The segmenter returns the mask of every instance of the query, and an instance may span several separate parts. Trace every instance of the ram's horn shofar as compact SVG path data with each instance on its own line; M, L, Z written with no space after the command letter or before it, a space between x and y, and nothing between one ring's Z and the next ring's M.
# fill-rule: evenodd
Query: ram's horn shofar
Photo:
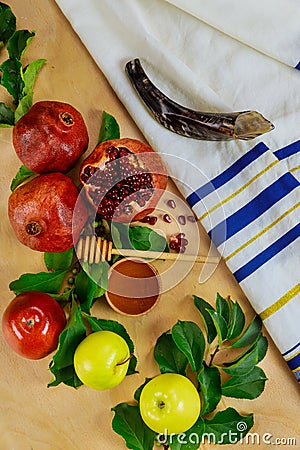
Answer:
M259 112L253 111L230 112L226 113L216 113L196 111L180 105L163 94L150 80L143 69L139 59L135 59L128 62L125 69L133 85L141 98L153 114L156 120L169 130L183 136L196 139L217 141L224 140L240 139L247 140L252 139L274 129L274 125L262 116Z

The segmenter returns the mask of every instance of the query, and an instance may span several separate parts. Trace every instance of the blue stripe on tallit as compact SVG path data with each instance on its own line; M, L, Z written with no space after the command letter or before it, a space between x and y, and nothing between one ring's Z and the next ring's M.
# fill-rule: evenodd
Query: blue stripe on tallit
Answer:
M294 370L300 367L300 353L293 358L287 361L286 361L291 370Z
M259 142L258 144L236 161L229 167L225 171L218 175L213 179L192 193L187 197L187 201L191 207L200 201L215 190L222 186L232 179L237 175L244 169L269 149L263 142Z
M300 140L298 140L280 149L275 151L274 154L279 160L281 160L299 152L300 152Z
M300 347L300 342L298 342L298 343L288 350L286 352L282 353L282 356L285 356L296 349L298 347Z
M290 173L286 173L278 179L240 209L210 230L208 233L213 242L217 247L244 228L264 213L276 203L287 195L293 190L299 186L299 181L294 178ZM226 233L223 232L226 227Z
M238 282L242 281L257 270L264 264L275 256L279 253L298 238L300 237L300 222L298 224L259 254L257 255L233 274Z

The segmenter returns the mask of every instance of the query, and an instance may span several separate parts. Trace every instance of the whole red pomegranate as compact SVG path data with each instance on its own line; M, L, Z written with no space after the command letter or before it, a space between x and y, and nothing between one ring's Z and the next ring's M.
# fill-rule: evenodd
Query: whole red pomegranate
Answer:
M78 196L78 191L74 183L67 175L57 172L39 175L16 189L10 196L8 202L8 215L12 226L20 242L34 250L45 252L61 252L72 248L74 242L78 240L80 233L87 219L87 211L86 206L81 196Z
M86 126L80 113L72 106L66 103L54 101L42 101L34 104L31 108L16 124L13 129L13 144L16 152L22 163L35 173L54 172L61 172L66 173L72 168L80 157L87 149L89 140Z
M98 145L88 158L83 162L80 172L80 179L84 186L86 195L89 201L104 218L119 222L129 222L133 220L140 220L154 210L158 201L167 185L167 170L160 156L149 146L141 141L129 138L118 139L106 141Z
M66 317L64 311L54 298L47 294L36 291L31 291L17 295L8 305L2 317L2 328L4 337L11 348L17 353L25 358L34 359L41 359L53 352L57 347L60 334L66 325Z

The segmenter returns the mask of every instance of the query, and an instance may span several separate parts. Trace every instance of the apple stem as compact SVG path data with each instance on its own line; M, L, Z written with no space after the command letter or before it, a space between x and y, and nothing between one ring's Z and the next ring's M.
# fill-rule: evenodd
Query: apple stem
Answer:
M117 366L123 365L124 364L128 362L133 356L133 354L130 354L128 358L125 360L117 364Z
M163 409L165 407L165 403L162 401L161 401L158 403L158 407L161 409Z

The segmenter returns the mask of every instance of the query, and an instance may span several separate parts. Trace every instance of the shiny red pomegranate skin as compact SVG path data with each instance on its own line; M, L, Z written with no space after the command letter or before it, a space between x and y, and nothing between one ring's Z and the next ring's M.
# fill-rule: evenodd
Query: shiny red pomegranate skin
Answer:
M167 185L168 177L166 166L159 155L148 145L138 140L130 138L120 138L122 139L109 140L99 144L89 156L83 162L80 169L80 179L83 184L87 199L105 219L126 223L142 219L154 210ZM114 185L114 178L111 173L117 174Z
M83 227L87 219L87 208L81 196L78 196L78 191L73 181L65 174L55 172L53 173L39 175L17 188L10 196L8 202L8 213L9 219L19 241L23 244L34 250L45 252L63 252L73 247L74 242L76 243Z
M66 173L74 166L80 157L87 149L89 140L87 128L80 112L69 104L55 101L41 101L34 104L31 108L16 124L13 129L13 145L18 156L24 165L37 174L48 172L59 172Z
M4 337L8 344L16 353L25 358L37 360L46 357L57 348L60 334L66 326L66 317L63 309L50 295L36 291L31 291L17 295L8 305L2 317L2 329Z

